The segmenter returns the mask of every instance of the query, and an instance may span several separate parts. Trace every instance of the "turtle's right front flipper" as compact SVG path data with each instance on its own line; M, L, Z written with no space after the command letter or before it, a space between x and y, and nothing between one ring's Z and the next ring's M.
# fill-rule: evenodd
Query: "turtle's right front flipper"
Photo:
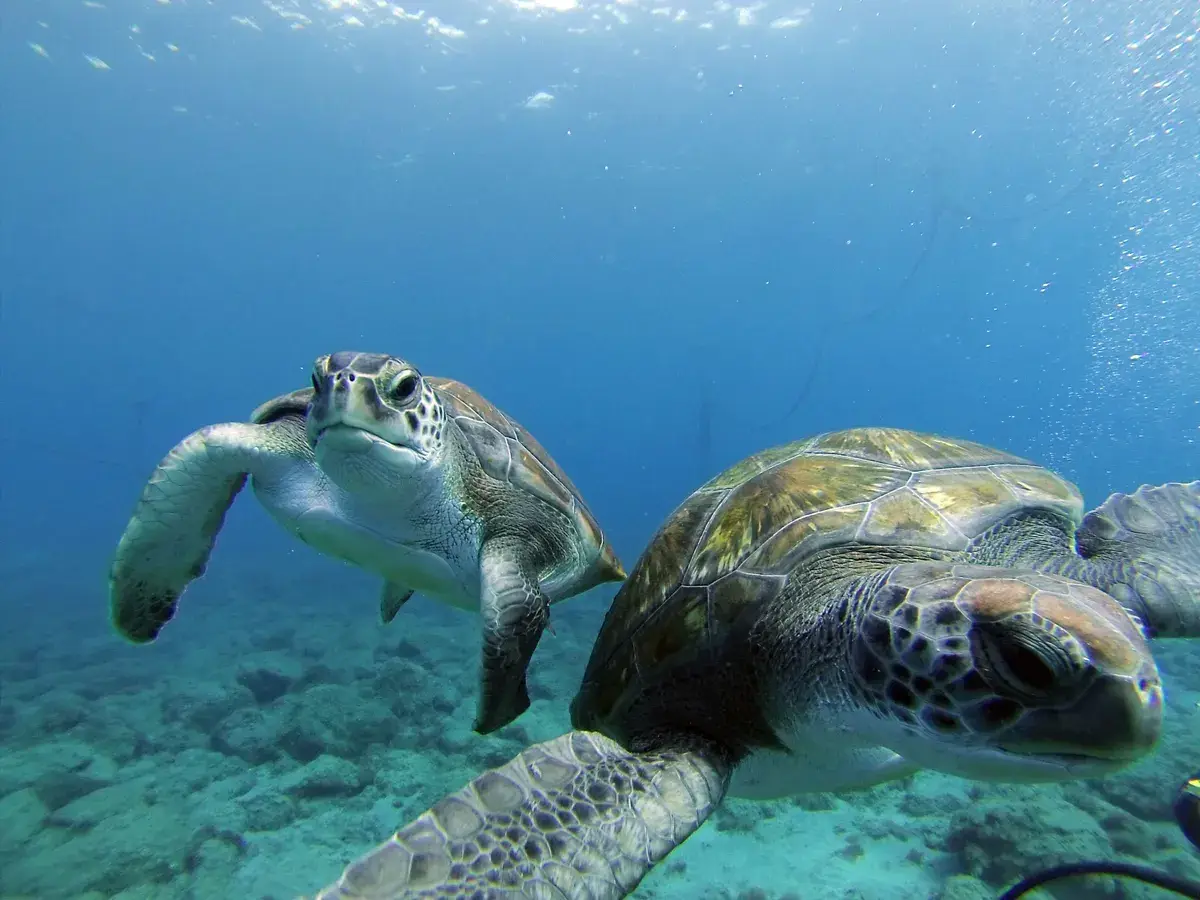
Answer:
M502 538L485 541L481 553L481 597L480 608L483 633L479 700L473 728L479 734L488 734L512 722L530 706L526 672L549 618L549 601L524 557L520 541Z
M168 453L150 477L120 541L109 574L110 612L115 627L129 640L140 643L153 640L174 614L180 594L204 569L228 509L249 476L265 471L280 454L296 453L298 437L291 419L264 425L232 423L209 426L192 433Z
M1131 494L1115 493L1085 517L1076 535L1077 550L1089 563L1082 577L1111 595L1141 619L1152 637L1200 637L1200 481L1141 487Z
M685 840L719 804L728 782L728 766L703 752L663 750L634 754L598 733L575 731L526 750L505 765L481 775L460 791L447 797L381 845L348 867L338 882L318 893L313 900L347 900L366 897L385 900L419 897L437 900L473 897L549 898L556 900L613 900L627 896L654 864Z

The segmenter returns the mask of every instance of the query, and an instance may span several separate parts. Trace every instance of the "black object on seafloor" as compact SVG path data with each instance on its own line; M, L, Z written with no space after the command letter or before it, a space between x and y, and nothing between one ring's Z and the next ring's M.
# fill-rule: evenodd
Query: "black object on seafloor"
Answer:
M1137 864L1097 861L1083 861L1051 867L1024 877L1000 896L999 900L1017 900L1037 888L1054 881L1092 875L1105 875L1121 878L1127 878L1157 887L1190 900L1200 900L1200 883L1172 875L1166 872ZM1196 849L1200 851L1200 771L1183 782L1178 791L1173 806L1175 818L1183 835Z
M1197 850L1200 850L1200 771L1182 783L1173 807L1176 820L1183 834Z

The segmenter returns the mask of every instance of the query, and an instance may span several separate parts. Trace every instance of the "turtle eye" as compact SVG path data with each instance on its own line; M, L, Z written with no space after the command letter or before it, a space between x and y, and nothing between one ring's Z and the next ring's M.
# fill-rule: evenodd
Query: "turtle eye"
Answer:
M411 400L417 391L418 385L418 380L415 374L411 372L406 372L397 377L393 382L390 389L391 396L397 401L404 402Z
M1066 648L1049 634L1025 623L1010 622L1008 627L993 627L984 629L980 648L990 670L1017 693L1032 698L1046 697L1070 686L1078 681L1083 672Z

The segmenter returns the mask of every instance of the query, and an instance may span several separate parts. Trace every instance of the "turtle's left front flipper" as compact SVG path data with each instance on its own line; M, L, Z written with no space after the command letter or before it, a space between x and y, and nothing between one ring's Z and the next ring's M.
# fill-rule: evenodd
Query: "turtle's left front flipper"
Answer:
M229 508L249 475L267 474L283 460L303 457L305 447L302 420L291 417L267 424L229 423L207 426L188 436L169 452L150 477L121 538L109 574L110 615L115 626L126 638L139 643L153 640L175 613L178 598L191 581L201 576Z
M1122 603L1125 607L1140 618L1152 637L1200 637L1200 481L1141 487L1131 494L1115 493L1085 517L1076 535L1077 552L1090 563L1088 579Z
M526 680L529 663L549 620L549 603L528 563L526 549L518 540L507 538L485 540L481 554L481 603L483 638L480 692L474 729L478 734L488 734L512 722L530 706Z
M318 893L312 900L397 900L420 897L430 900L464 900L471 897L571 900L616 900L627 896L654 865L680 844L708 817L725 793L730 769L719 754L685 749L632 753L598 733L575 731L527 749L505 765L481 775L458 792L447 797L375 849L349 866L338 882Z

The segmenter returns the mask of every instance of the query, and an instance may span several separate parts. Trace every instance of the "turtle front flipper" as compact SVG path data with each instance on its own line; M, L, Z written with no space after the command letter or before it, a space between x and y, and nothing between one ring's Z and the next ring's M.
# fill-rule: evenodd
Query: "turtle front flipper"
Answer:
M512 722L531 705L526 682L528 664L549 621L549 601L524 559L523 549L518 541L510 539L493 539L485 542L481 554L481 610L483 625L483 638L480 695L474 729L478 734L488 734Z
M525 750L505 765L480 775L463 789L447 797L348 868L337 882L318 893L312 900L347 900L367 897L390 900L420 896L432 900L473 897L552 897L561 900L614 900L628 896L646 873L701 825L724 796L730 769L720 754L700 750L666 749L633 754L599 733L575 731Z
M297 434L292 418L268 424L231 423L208 426L191 434L169 452L150 477L121 538L109 574L110 615L116 628L128 639L141 644L155 639L165 623L174 616L179 596L190 582L202 575L227 511L248 477L268 471L272 460L282 453L296 452L303 437L302 424Z
M411 598L415 591L404 586L389 581L384 584L380 599L380 615L382 624L389 624L395 617L401 608Z
M1119 601L1140 619L1152 637L1200 637L1200 480L1188 484L1170 483L1159 486L1143 486L1131 494L1115 493L1085 517L1075 537L1078 553L1090 562L1084 578Z

